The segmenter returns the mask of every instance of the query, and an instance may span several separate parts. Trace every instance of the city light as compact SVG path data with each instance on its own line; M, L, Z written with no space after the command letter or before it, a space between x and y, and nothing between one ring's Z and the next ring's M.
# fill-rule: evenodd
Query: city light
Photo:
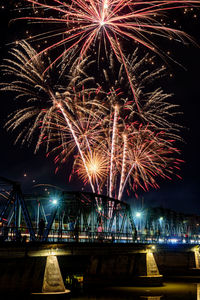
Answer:
M55 197L52 201L53 204L56 205L58 204L58 201Z
M140 218L141 216L141 212L137 212L136 215L136 217Z

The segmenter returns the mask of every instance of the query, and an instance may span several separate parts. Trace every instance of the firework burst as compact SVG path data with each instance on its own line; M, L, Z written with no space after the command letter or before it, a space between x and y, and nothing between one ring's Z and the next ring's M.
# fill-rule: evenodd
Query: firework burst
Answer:
M108 155L97 149L94 149L93 152L86 152L85 155L86 164L88 169L88 173L89 173L94 184L96 185L97 191L100 194L103 188L103 186L107 177L109 166L109 159ZM79 177L83 180L84 183L88 183L88 175L83 164L82 160L80 160L80 156L79 158L78 156L74 163L74 168Z
M135 191L140 187L147 191L149 187L157 187L156 177L170 178L175 165L178 169L180 161L173 157L180 152L173 146L174 142L170 137L170 123L166 123L165 118L171 107L166 101L162 104L166 97L156 91L155 97L151 93L145 94L145 100L141 101L141 105L145 113L141 120L147 125L142 125L140 121L134 119L136 115L134 103L129 101L127 97L124 98L120 89L113 86L107 94L99 88L83 88L92 77L88 77L84 66L88 66L87 59L81 62L77 60L68 70L68 83L64 85L60 83L65 72L61 72L59 77L55 76L57 80L55 84L52 83L51 74L44 72L45 65L43 60L27 42L22 42L19 46L11 51L11 59L6 60L2 68L7 75L15 76L16 80L2 84L1 90L13 91L17 94L16 98L19 103L25 103L25 108L18 109L10 118L6 126L12 130L24 128L18 136L17 140L21 138L23 142L27 141L31 142L34 133L38 133L38 139L36 143L36 151L42 143L47 145L47 150L54 144L50 151L56 154L55 163L65 163L69 157L73 157L74 163L74 170L84 182L88 182L93 192L102 193L120 199L128 185ZM152 80L159 71L155 71L150 75L142 72L140 78L142 84L149 79ZM148 113L152 110L156 112L161 124L154 122L155 116L148 119ZM142 85L135 83L137 78L133 77L134 83L137 88L137 93L142 97ZM169 124L166 131L161 130L165 124ZM133 65L139 67L140 63L136 63L137 59Z
M166 69L163 65L161 68L155 66L154 62L155 58L147 53L146 55L142 56L139 54L139 50L137 47L131 56L130 54L127 59L129 66L130 79L135 88L136 94L140 108L139 113L135 103L132 98L131 89L124 73L123 64L117 64L113 58L113 53L111 52L109 56L109 68L103 70L101 80L104 91L110 89L110 94L114 95L114 97L109 97L108 105L111 106L107 109L110 111L116 104L123 109L120 110L120 117L128 124L137 121L140 123L151 125L153 126L153 131L161 131L163 130L168 133L168 136L177 140L181 140L179 133L182 127L175 122L176 118L181 114L179 106L172 101L172 94L165 93L161 87L155 88L155 82L163 82L163 77L166 82Z
M174 157L181 152L173 145L174 141L168 139L168 135L164 132L156 133L146 126L141 126L137 129L134 129L129 140L129 147L127 151L127 165L128 169L127 174L124 181L124 188L128 179L132 182L133 191L136 191L140 187L145 190L147 190L151 187L157 188L158 185L156 181L159 177L170 179L174 171L182 161Z
M160 187L157 181L159 178L172 179L173 174L178 172L176 171L180 169L180 165L183 161L176 157L181 153L174 145L174 140L169 140L167 134L163 132L157 133L147 126L138 126L134 124L128 128L126 126L123 133L118 132L117 124L112 123L116 128L117 133L115 139L116 143L113 148L113 128L109 128L110 134L104 130L104 135L99 138L99 144L98 148L94 148L92 153L86 153L87 168L89 169L95 186L98 193L105 194L118 199L121 200L125 190L132 188L136 195L139 188L140 188L147 192L150 188L156 188ZM85 183L89 182L88 177L88 173L83 164L81 157L77 157L74 164L74 168L76 172ZM112 161L112 169L111 166L111 159Z
M138 111L140 110L134 85L131 80L126 57L126 53L123 46L123 40L129 40L138 43L154 52L159 52L158 48L151 36L158 36L174 38L183 41L187 36L184 32L167 26L162 24L158 21L158 16L169 13L172 10L188 7L192 5L199 5L199 0L194 1L184 0L179 0L175 1L167 0L136 1L128 0L97 0L95 1L91 0L85 1L81 0L61 1L58 0L46 1L25 0L25 3L33 4L34 12L36 7L38 11L42 12L41 16L23 17L34 22L57 24L61 24L61 28L57 31L39 35L32 39L51 39L51 44L39 53L39 55L56 48L61 48L60 53L50 66L57 62L78 45L79 47L79 54L81 58L88 54L88 50L95 44L100 51L102 43L106 51L108 46L113 50L118 61L123 64L136 104ZM56 38L56 42L52 42L52 38ZM47 71L49 67L44 71Z
M54 119L58 111L62 114L62 108L65 113L64 117L69 120L70 124L75 124L76 112L83 113L95 114L95 107L102 108L101 104L98 100L98 94L100 94L100 89L86 88L87 82L92 80L92 78L86 77L84 67L85 61L77 65L77 59L69 68L69 64L64 66L68 69L67 77L64 78L64 84L59 82L62 71L56 74L53 69L54 76L49 73L44 74L45 65L44 61L41 57L37 57L37 52L26 42L24 41L19 43L18 47L14 48L10 51L11 59L5 59L1 68L4 75L10 76L11 80L6 83L1 83L1 90L6 91L11 91L16 93L17 106L23 106L23 108L15 111L6 125L9 129L14 130L23 125L24 131L20 128L20 132L16 141L22 138L22 144L26 141L30 141L35 131L40 130L39 138L36 147L37 151L44 137L48 134L47 140L51 138L51 123L54 123ZM14 81L12 76L14 76Z
M6 125L9 130L14 130L20 127L20 132L16 140L22 139L22 143L31 142L34 133L37 131L39 137L36 143L36 152L42 143L46 144L48 150L50 141L55 138L55 129L61 128L62 124L58 123L61 117L65 124L65 130L70 138L74 143L68 142L68 151L70 155L76 148L81 156L84 165L87 170L87 167L83 152L84 148L82 144L83 137L87 141L87 121L85 123L81 114L87 115L87 120L92 118L97 121L97 107L99 112L104 108L98 100L98 96L100 93L100 89L85 89L84 86L90 78L80 79L80 74L85 74L83 66L83 62L77 63L77 61L72 65L68 72L69 82L65 87L58 85L52 85L50 74L44 73L44 62L41 58L37 56L35 50L26 42L21 42L19 46L22 49L14 48L11 52L12 59L7 59L2 67L4 73L11 76L15 76L16 80L7 83L3 83L1 90L12 91L17 92L16 100L25 99L25 108L19 109L11 115L9 120ZM62 144L63 140L62 132L57 142ZM89 172L88 175L93 192L95 192ZM76 121L80 119L80 124Z

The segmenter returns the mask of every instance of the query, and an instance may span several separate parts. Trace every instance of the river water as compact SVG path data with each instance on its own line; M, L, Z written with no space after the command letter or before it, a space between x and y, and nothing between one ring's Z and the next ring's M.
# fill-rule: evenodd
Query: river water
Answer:
M171 282L166 282L160 287L110 287L98 289L77 295L72 294L71 299L74 300L88 300L86 299L93 300L133 300L200 300L200 278L197 278L197 280L189 278L189 280L193 282L185 282L181 281Z

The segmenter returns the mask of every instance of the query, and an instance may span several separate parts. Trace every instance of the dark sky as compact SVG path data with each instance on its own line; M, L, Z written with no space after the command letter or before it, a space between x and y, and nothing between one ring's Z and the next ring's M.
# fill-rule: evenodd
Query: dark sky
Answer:
M165 181L160 183L160 189L156 190L151 190L141 195L139 202L143 196L145 204L156 205L160 205L180 211L200 214L200 194L199 190L200 182L199 170L200 166L199 162L200 138L199 130L200 114L200 48L194 45L186 46L180 45L170 48L170 43L166 46L166 51L172 52L173 57L185 67L185 70L174 63L170 62L170 73L173 73L173 78L162 85L165 91L174 93L174 103L181 105L181 110L184 114L181 121L186 128L181 132L185 142L181 144L182 151L181 158L185 160L181 170L182 180L176 179L172 181ZM0 95L1 104L0 125L0 175L21 182L23 190L28 191L34 185L33 180L37 183L48 183L60 186L67 190L81 189L81 186L75 183L69 183L67 176L67 166L64 166L58 174L54 175L55 167L51 159L46 159L44 151L40 151L37 155L33 155L33 148L24 146L14 145L15 134L6 131L3 127L8 116L13 110L13 104L12 97L2 92ZM14 41L19 36L23 35L24 28L16 24L8 26L8 20L14 16L5 0L4 7L0 10L1 36L1 46L0 50L1 58L6 57L9 48L6 44L10 41ZM193 36L196 42L200 44L200 12L195 11L183 17L177 19L185 31ZM134 198L133 194L130 199ZM197 17L193 16L197 13Z

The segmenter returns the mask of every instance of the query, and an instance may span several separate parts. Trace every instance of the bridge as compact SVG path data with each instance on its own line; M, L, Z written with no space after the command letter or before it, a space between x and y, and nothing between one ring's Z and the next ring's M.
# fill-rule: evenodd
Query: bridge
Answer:
M7 293L17 290L31 292L47 292L56 287L65 292L65 279L78 274L82 274L85 284L112 285L158 285L162 284L163 277L172 274L186 274L199 275L200 269L199 236L196 227L190 233L190 239L180 235L188 233L188 228L184 222L175 224L173 217L168 225L164 226L160 217L152 218L146 218L149 224L149 230L146 234L142 233L140 225L127 203L101 195L91 193L58 191L52 195L46 196L40 194L34 195L24 195L19 183L0 177L0 222L1 228L0 237L0 288ZM169 236L166 228L172 228ZM171 234L176 233L176 238ZM47 283L51 285L47 289ZM53 281L57 277L57 282Z
M74 240L81 242L90 241L88 242L103 241L113 241L116 239L119 241L128 241L132 240L133 233L136 230L131 212L130 207L127 203L106 197L106 196L82 192L61 192L57 191L54 195L47 196L41 195L23 195L19 183L0 177L0 200L1 210L0 214L1 226L1 236L3 241L9 241L27 239L31 241L52 242L70 242Z
M124 243L192 243L197 244L200 242L199 228L199 221L195 219L190 221L185 220L181 217L175 218L173 213L169 212L167 216L165 212L160 210L156 213L147 213L143 216L143 220L139 220L128 204L122 201L96 194L84 192L70 192L57 190L53 193L49 195L37 194L27 195L23 194L19 183L0 176L0 241L5 242L21 241L67 243L73 242Z

